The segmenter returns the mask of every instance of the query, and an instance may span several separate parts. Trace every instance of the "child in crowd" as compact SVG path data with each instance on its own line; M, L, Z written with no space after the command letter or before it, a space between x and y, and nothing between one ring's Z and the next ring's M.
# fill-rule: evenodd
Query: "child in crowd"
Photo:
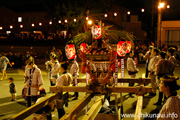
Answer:
M16 91L16 87L14 83L14 79L12 78L7 79L9 80L10 85L9 85L11 96L11 101L15 101L16 99L16 94L15 96Z

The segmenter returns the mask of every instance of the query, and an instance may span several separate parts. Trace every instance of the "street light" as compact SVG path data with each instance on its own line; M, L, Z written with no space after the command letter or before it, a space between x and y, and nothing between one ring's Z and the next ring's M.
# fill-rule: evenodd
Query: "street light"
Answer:
M168 10L170 7L170 5L167 5Z
M10 25L10 29L13 29L13 27L14 26Z
M141 12L144 12L145 11L143 7L141 10Z
M4 29L2 28L4 27L0 27L0 30Z
M39 23L39 26L42 26L42 23Z
M159 48L161 45L161 26L162 12L162 8L164 8L165 3L162 3L161 0L159 0L158 11L158 22L157 35L157 47Z
M104 17L107 17L107 14L104 14Z
M132 13L129 11L127 11L127 14L130 15Z
M49 21L49 25L52 25L52 21Z
M66 24L68 22L66 18L65 21Z
M30 25L33 27L36 25L33 23Z
M74 19L74 22L76 22L76 19Z
M23 25L20 25L20 28L23 28Z
M61 20L59 20L58 23L61 23Z
M115 11L114 16L117 16L117 13Z

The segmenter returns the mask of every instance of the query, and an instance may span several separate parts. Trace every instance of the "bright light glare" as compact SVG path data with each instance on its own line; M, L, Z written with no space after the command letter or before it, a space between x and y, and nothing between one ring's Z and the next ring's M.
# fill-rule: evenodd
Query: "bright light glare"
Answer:
M33 22L31 26L34 27L35 26Z
M13 27L14 26L10 25L10 29L13 29Z
M159 8L164 8L165 3L159 3L158 9Z
M49 24L52 25L52 21L50 21Z
M170 5L167 5L168 10L170 7Z
M142 8L141 11L142 12L146 11Z
M39 23L39 26L42 26L42 23Z
M90 20L88 20L88 24L91 25L92 23L92 21Z
M104 14L104 17L107 17L107 14Z

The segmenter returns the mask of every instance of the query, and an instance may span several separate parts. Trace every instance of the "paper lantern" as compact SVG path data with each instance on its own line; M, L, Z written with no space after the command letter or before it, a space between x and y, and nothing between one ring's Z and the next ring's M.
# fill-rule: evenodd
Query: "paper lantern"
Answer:
M86 47L87 49L87 44L85 43L81 43L80 48L80 49L84 54Z
M131 50L131 42L129 41L119 41L117 45L117 52L118 56L123 57L127 54L125 53L129 53Z
M93 25L92 28L92 37L95 39L100 39L101 37L101 27L98 25Z
M74 58L76 53L75 48L73 44L67 44L65 47L65 52L68 59L73 59Z
M127 45L126 41L119 41L117 45L117 52L118 56L123 57L126 55L127 49L125 46L127 46Z

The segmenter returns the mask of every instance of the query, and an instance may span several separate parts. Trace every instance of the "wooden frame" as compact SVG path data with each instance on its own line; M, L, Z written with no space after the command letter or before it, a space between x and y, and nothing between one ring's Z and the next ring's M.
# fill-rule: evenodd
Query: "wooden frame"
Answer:
M33 113L40 109L44 106L56 99L60 96L62 92L78 92L95 93L97 92L101 94L111 93L115 93L117 98L117 94L116 93L135 93L138 95L138 99L137 104L135 115L139 115L141 113L142 109L143 101L143 97L142 95L146 93L151 93L152 91L152 87L150 87L142 85L142 83L150 83L150 79L141 79L143 78L135 79L127 79L123 78L125 79L118 79L118 82L121 83L129 83L127 82L133 83L137 83L141 84L140 86L132 87L107 87L97 86L92 88L90 85L82 86L84 87L74 86L52 87L50 87L50 91L54 92L56 93L48 97L42 101L28 108L14 116L9 119L12 120L18 120L23 119L27 117ZM77 114L88 104L91 99L91 95L89 94L87 94L80 102L75 105L75 107L65 114L61 119L71 120L76 118ZM104 95L98 99L88 112L84 117L86 119L94 119L98 113L98 112L102 106L104 98ZM78 82L85 82L85 79L78 79ZM142 118L135 117L134 120L139 120ZM120 120L121 118L120 114L119 114L117 119L119 119ZM118 104L118 103L119 102L115 103Z

